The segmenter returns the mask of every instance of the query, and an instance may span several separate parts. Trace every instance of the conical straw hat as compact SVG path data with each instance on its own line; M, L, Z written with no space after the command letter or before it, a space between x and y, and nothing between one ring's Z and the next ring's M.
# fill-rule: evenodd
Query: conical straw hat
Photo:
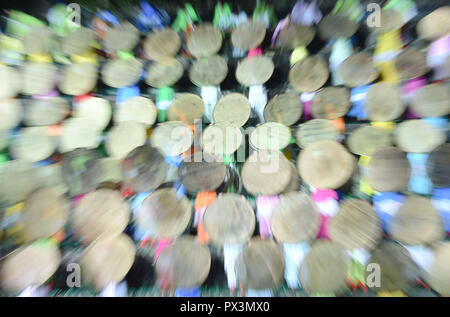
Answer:
M316 56L308 56L296 63L291 68L289 72L289 82L297 91L302 92L312 92L322 87L326 82L328 80L329 74L328 66L326 62L322 57Z
M98 130L102 131L109 123L111 118L112 112L111 106L108 100L104 98L96 97L90 97L84 99L77 104L72 114L72 117L77 118L84 118L90 121L93 127Z
M117 105L114 114L114 121L117 125L117 123L132 121L133 122L137 122L146 126L146 127L150 127L155 123L157 115L157 109L153 101L149 98L141 96L137 96L128 99L124 102Z
M367 174L369 184L375 190L383 192L401 192L407 190L410 177L411 169L410 164L404 152L394 147L381 147L376 150L371 157L368 167Z
M293 93L283 93L274 96L267 104L264 109L264 118L266 122L277 122L285 125L290 126L296 123L301 117L303 110L303 106L302 102L300 98L297 94Z
M31 62L27 62L22 68L22 93L28 95L39 95L47 93L53 89L56 81L57 69L55 65L49 63Z
M126 234L121 234L116 236L103 238L96 241L92 244L83 252L81 260L81 268L84 275L83 282L87 285L91 285L95 290L99 291L103 289L110 283L118 283L122 281L132 266L134 262L136 251L133 241Z
M271 230L276 240L280 243L299 243L305 241L312 241L316 238L320 228L320 216L318 208L312 199L304 193L296 191L280 195L280 202L275 208L270 219Z
M146 140L146 131L145 127L141 124L136 122L131 121L127 121L114 126L108 133L105 145L106 150L109 156L120 159L125 157L134 149L144 144Z
M373 121L391 121L396 119L402 115L405 109L405 106L401 98L401 92L399 88L389 83L377 83L370 86L369 90L367 92L365 105L368 118Z
M263 24L258 22L252 21L248 21L240 24L233 30L231 35L231 39L233 46L237 48L242 50L247 51L258 46L263 42L266 32L266 30Z
M238 82L244 86L259 85L263 84L270 79L274 71L274 65L272 59L268 57L264 56L254 56L252 57L248 57L239 63L236 69L235 75Z
M181 154L190 149L193 142L193 133L186 124L180 121L169 121L157 125L153 131L150 137L150 141L153 147L155 147L165 156L176 156Z
M64 228L69 216L69 204L64 197L53 188L47 187L36 191L27 197L21 215L21 221L23 224L24 233L27 241L32 241L41 238L48 238L55 234Z
M347 16L339 15L334 14L330 13L323 18L320 22L318 26L319 35L323 39L327 41L334 39L343 38L350 38L357 30L359 26L357 22L350 20Z
M350 99L350 93L348 89L344 87L325 87L317 92L312 100L311 108L311 112L314 118L322 119L326 119L333 120L345 116L349 110L351 106Z
M180 120L187 124L193 124L195 119L202 119L204 112L204 103L202 99L198 96L194 94L188 93L183 93L176 97L172 103L168 110L168 121L175 121Z
M363 248L366 250L371 250L375 248L382 236L382 231L380 226L380 222L373 207L366 201L359 199L347 199L340 203L339 211L330 221L328 230L331 241L348 250Z
M108 60L104 66L101 73L103 82L110 87L119 88L132 85L139 81L141 75L142 69L142 63L135 57L123 59L121 58Z
M98 76L98 72L97 67L93 64L85 62L86 63L75 63L65 66L62 72L62 80L58 86L61 91L66 94L75 96L85 94L93 90L97 84Z
M218 196L207 208L203 217L203 223L209 237L213 243L221 245L226 244L237 244L244 243L249 240L253 233L255 228L255 214L250 204L245 198L244 196L233 193L226 193Z
M282 248L274 241L268 240L263 241L255 238L251 240L238 257L235 266L236 273L239 284L251 289L262 290L277 287L283 283L285 264Z
M435 83L424 86L420 88L415 92L410 106L413 112L418 115L422 117L434 117L447 116L450 112L450 85L447 83Z
M89 50L91 45L95 39L95 35L94 31L88 28L84 27L80 27L66 35L62 40L62 51L69 55L79 55L84 53Z
M51 51L52 39L52 31L46 26L37 26L31 28L24 38L23 41L24 50L26 54L46 54Z
M350 263L349 256L345 253L344 249L329 241L323 240L319 240L313 244L311 250L307 253L298 270L298 277L303 289L309 294L319 293L325 293L342 294L347 288L347 275Z
M178 170L178 178L188 192L192 193L196 193L204 191L212 191L219 187L223 182L226 176L226 167L222 160L219 160L218 157L214 157L203 152L201 159L198 159L195 154L186 157L179 167Z
M9 98L5 99L0 99L0 130L4 131L12 129L18 126L22 119L23 113L23 109L21 103L19 99L14 99Z
M274 122L267 122L256 127L250 135L249 140L250 144L257 150L281 150L288 146L290 142L291 138L291 132L289 128L284 125L280 123Z
M209 126L203 131L201 141L201 145L204 152L214 155L222 156L223 155L231 155L237 151L241 145L243 141L243 135L240 128L235 125L225 122L219 122Z
M4 65L0 65L0 81L3 83L0 87L0 99L7 98L12 98L16 96L21 91L22 81L20 72L16 68Z
M402 243L413 245L419 245L432 243L445 237L445 234L442 219L438 212L433 205L430 199L419 196L407 196L402 205L394 216L390 225L389 232L391 234L392 238Z
M309 144L318 141L322 140L326 140L337 141L339 137L339 132L334 124L330 120L324 119L314 119L306 122L300 125L297 130L295 134L296 140L297 145L301 148L305 148Z
M140 35L138 30L130 23L126 22L112 28L107 32L105 37L103 41L103 46L105 50L110 52L123 51L131 51L138 44Z
M347 146L351 152L358 155L371 156L378 148L383 147L387 147L392 145L392 137L390 132L385 129L378 127L369 125L365 125L351 132L347 139Z
M55 244L48 242L38 241L29 245L20 247L6 257L1 269L1 285L3 290L7 293L12 295L16 295L30 286L42 286L57 270L61 260L61 253Z
M199 244L193 236L183 236L175 241L175 243L165 248L160 254L156 262L156 271L161 281L167 282L170 287L177 288L187 288L199 286L207 279L211 265L211 254L207 246Z
M294 24L290 24L283 28L280 32L278 37L280 45L287 48L291 49L295 49L296 47L309 45L314 38L316 32L314 28L310 26L300 25Z
M214 108L213 113L213 118L215 123L226 122L237 125L238 127L242 127L248 120L250 116L251 111L251 107L249 101L247 97L240 93L229 93L220 98Z
M136 192L149 192L156 189L165 181L168 170L168 166L159 150L148 145L143 145L136 148L129 153L123 161L123 173L125 186L130 186Z
M255 196L260 195L275 195L284 191L290 182L292 170L286 157L279 151L254 151L247 159L243 165L241 174L244 187L249 193Z
M181 40L177 32L171 28L165 27L166 28L154 30L148 34L143 44L145 52L150 59L157 61L163 61L167 59L175 56L179 50L181 46Z
M398 125L395 131L395 139L397 146L405 152L420 153L427 153L432 151L446 141L446 134L441 130L426 121L420 120L407 120Z
M87 148L89 149L98 147L101 141L101 131L94 126L92 124L91 120L84 118L69 118L63 122L63 135L61 136L58 148L61 153L65 153L78 148Z
M317 188L324 189L335 189L340 187L346 183L352 176L355 168L356 159L350 154L344 146L337 142L327 140L323 140L309 144L304 150L300 152L297 161L297 167L303 180L308 184Z
M108 189L98 189L83 196L72 211L71 226L79 237L84 241L90 243L101 237L118 236L125 228L128 224L130 217L129 207L120 195L119 191L115 191Z
M339 66L338 71L342 79L346 86L351 87L363 86L368 84L374 81L378 78L378 70L374 67L371 54L361 52L363 53L357 53L352 55L343 61Z
M429 273L426 279L432 288L436 291L442 295L447 296L450 294L450 277L448 267L448 263L450 263L450 242L441 242L435 247L434 252L434 257L430 269Z
M63 98L57 97L51 97L43 99L29 99L25 105L25 109L24 122L27 126L47 126L55 124L61 121L69 114L70 106L68 100Z
M225 59L218 55L214 55L209 57L203 57L196 60L192 65L189 72L189 77L192 83L199 87L204 86L218 86L226 77L228 71L228 67Z
M38 184L36 171L31 164L25 161L18 160L14 160L0 165L0 202L6 205L12 205L20 202L26 199L27 196L37 188Z
M401 77L404 81L419 77L427 73L428 69L426 58L426 51L415 48L406 48L398 54L395 60L395 67Z
M164 64L156 62L152 63L148 66L145 80L147 84L153 87L158 88L170 86L176 83L183 75L183 67L181 63L175 58L167 59Z
M379 17L380 24L379 26L371 27L369 25L369 28L372 32L377 33L384 33L396 30L402 28L405 23L402 14L398 11L394 9L382 9L380 19Z
M421 38L430 41L432 41L442 37L450 34L450 6L446 5L438 8L426 16L421 19L417 25L417 31L420 37Z
M20 134L16 138L12 140L12 143L9 148L10 152L14 158L30 162L37 162L43 160L47 158L53 154L56 148L56 143L47 133L46 129L42 127L31 127L29 128L22 128Z
M210 23L204 23L198 26L195 26L193 30L187 39L187 47L190 53L197 58L202 57L208 57L217 54L221 47L222 43L222 36L221 32Z
M192 207L185 196L179 196L173 188L162 188L151 193L142 203L138 211L136 220L139 227L148 232L150 236L161 238L174 238L182 234L188 226L192 215Z

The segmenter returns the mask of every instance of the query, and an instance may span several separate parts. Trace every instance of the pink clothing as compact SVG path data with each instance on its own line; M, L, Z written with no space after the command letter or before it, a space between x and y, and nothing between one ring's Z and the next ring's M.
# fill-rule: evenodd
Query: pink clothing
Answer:
M315 201L317 202L324 201L328 199L331 199L338 200L338 196L337 192L331 189L316 189L314 193L311 194L311 198Z
M257 219L258 217L260 235L262 239L266 237L271 239L273 236L271 230L270 224L270 220L273 211L275 207L279 202L279 197L276 195L272 196L258 196L256 201L257 209Z
M329 237L328 228L329 222L332 217L327 215L321 214L321 224L319 232L317 238L330 239Z
M258 46L258 47L251 49L248 54L248 57L259 56L263 55L262 54L262 51L261 46Z
M423 76L419 76L421 77L414 78L407 81L404 85L402 91L403 89L403 94L406 102L409 103L413 95L417 90L426 85L427 85L427 81L425 77ZM417 119L419 118L409 107L406 112L406 115L407 119Z
M158 243L156 247L156 251L154 257L154 261L156 261L161 252L168 246L172 244L174 241L174 239L159 239Z

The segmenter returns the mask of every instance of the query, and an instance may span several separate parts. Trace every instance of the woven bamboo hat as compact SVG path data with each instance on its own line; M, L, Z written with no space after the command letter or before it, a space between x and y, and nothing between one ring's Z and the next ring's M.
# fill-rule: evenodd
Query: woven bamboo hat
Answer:
M431 180L434 187L445 188L450 186L450 143L445 143L430 153L427 162L427 175Z
M309 45L314 38L316 32L314 28L310 26L294 24L290 24L284 28L279 32L278 38L280 46L291 49L295 49L296 47Z
M12 295L16 295L30 286L40 286L46 283L57 270L61 260L61 253L55 244L49 242L37 241L35 243L20 247L8 255L4 260L1 270L1 285L3 290L7 293Z
M301 177L306 183L317 188L324 189L335 189L345 184L352 177L355 167L355 159L342 144L334 141L323 140L315 142L309 144L304 150L300 152L297 161L297 166Z
M37 188L38 182L35 169L27 162L19 160L14 160L0 165L0 201L6 205L11 205L25 200L27 196Z
M22 119L23 113L23 109L19 99L12 99L9 98L5 99L0 99L0 130L8 130L17 127Z
M446 296L450 295L450 277L448 267L448 263L450 263L450 242L441 242L435 247L434 252L434 257L430 269L429 273L426 279L432 288L440 294Z
M79 55L89 50L91 45L95 39L95 32L88 28L84 27L80 27L66 35L62 40L62 51L69 55Z
M58 147L60 152L63 153L68 152L77 148L87 148L89 149L98 147L100 141L101 131L96 128L92 124L91 120L84 118L69 118L62 123L63 130L63 134L60 139L60 142Z
M66 94L75 96L85 94L93 90L97 84L98 76L98 72L97 68L94 64L86 62L80 63L75 63L68 65L63 68L62 75L62 80L58 86L61 91Z
M325 293L342 294L347 288L347 274L350 263L349 257L345 252L345 250L329 241L323 240L318 240L313 244L311 249L306 255L299 268L298 274L300 283L305 291L310 294L319 293Z
M240 128L235 125L225 122L219 122L221 123L216 123L209 126L204 130L202 135L201 142L202 149L207 153L220 156L225 155L230 155L237 151L241 145L243 141L243 135Z
M23 41L24 52L27 54L47 54L51 49L53 39L53 35L51 30L46 26L35 26L30 29L28 33L24 36Z
M16 96L21 91L22 81L20 72L13 67L8 66L4 65L0 65L0 81L3 83L0 87L0 99L7 98L12 98Z
M242 94L238 93L229 93L220 98L214 108L213 113L213 118L215 123L224 122L228 122L237 126L242 127L248 120L250 116L251 111L251 107L248 98Z
M138 82L141 75L142 69L142 63L137 59L133 57L124 59L122 58L108 60L102 69L102 79L105 84L111 87L118 88L132 85Z
M328 66L326 62L322 57L316 56L307 56L292 66L289 72L289 82L297 91L302 92L311 92L316 90L322 87L326 82L328 80L329 74Z
M167 174L168 166L159 150L149 145L144 145L137 147L130 152L123 161L123 174L124 182L128 188L129 185L136 192L149 192L156 189L165 181Z
M226 167L224 163L216 157L203 153L200 159L194 154L185 158L178 169L178 178L188 192L195 193L203 191L212 191L219 187L224 181L226 174Z
M125 22L110 29L103 40L103 46L105 50L110 52L123 51L131 51L138 44L140 35L138 30L129 22Z
M348 250L363 248L367 250L371 250L375 248L382 236L382 230L380 226L380 222L373 207L366 201L359 199L346 199L340 205L338 213L330 220L329 227L330 240Z
M136 253L136 249L132 240L126 234L119 234L121 235L107 237L99 239L92 244L83 252L81 260L81 268L83 272L83 283L92 286L95 290L100 291L106 287L110 283L118 283L124 279L126 275L133 265Z
M339 137L339 132L335 125L329 120L325 119L314 119L306 122L300 125L295 134L296 140L297 145L301 148L305 148L309 144L318 141L322 140L326 140L337 141Z
M285 263L282 249L276 242L269 240L265 240L263 241L255 238L251 240L238 257L235 266L238 283L250 289L262 290L277 287L282 284L284 277L284 273Z
M181 40L177 32L171 28L165 27L166 28L154 30L148 34L143 44L144 50L148 57L153 60L162 62L171 57L175 56L179 50L181 46Z
M398 54L395 60L395 65L396 69L404 81L422 76L428 72L428 68L426 58L426 52L427 51L409 47L404 49L403 51Z
M131 121L127 121L114 126L108 133L105 145L106 150L109 156L116 158L123 158L127 156L132 150L144 144L146 140L146 130L143 124Z
M49 188L43 188L36 191L27 197L21 215L21 221L23 224L24 233L27 241L32 241L41 238L46 238L50 237L63 229L68 219L69 213L69 204L64 197L53 188L47 187Z
M56 191L59 195L65 195L68 191L68 186L64 182L62 174L62 169L61 164L51 164L35 167L37 183L38 183L38 188L49 187Z
M150 137L150 141L153 147L155 147L165 156L177 156L190 149L193 142L193 133L186 124L180 121L169 121L157 125L153 131Z
M211 262L211 254L207 246L199 244L193 236L184 236L177 239L174 244L166 247L160 254L156 262L156 271L161 281L167 282L170 287L177 288L187 288L199 286L207 279L210 270Z
M238 82L244 86L259 85L264 83L269 80L272 75L274 71L274 65L272 59L266 56L254 56L252 57L248 57L246 58L238 64L235 75Z
M433 205L430 199L419 196L407 196L402 205L394 216L390 226L389 232L393 239L406 244L413 245L430 244L445 237L445 233L442 220L438 212Z
M96 160L94 167L92 168L97 171L95 180L98 184L97 189L104 188L116 189L120 184L123 180L123 171L122 160L118 159L107 157Z
M43 99L31 99L25 104L25 108L24 123L28 126L46 126L55 124L63 120L68 114L70 109L70 105L67 99L62 98L58 97L50 97Z
M414 95L410 106L414 113L422 117L436 117L445 116L450 113L450 85L443 83L436 83L434 84L430 84L422 87L417 90Z
M290 142L291 138L291 133L290 129L286 126L280 123L274 122L267 122L256 127L250 135L249 140L250 144L257 150L281 150L288 146Z
M286 157L279 151L254 151L247 159L243 165L241 174L244 187L250 194L255 196L260 195L275 195L284 191L290 182L292 170Z
M371 156L378 148L391 146L393 142L392 137L390 132L385 129L378 127L369 125L365 125L351 132L347 139L347 146L351 152L358 155Z
M79 118L84 118L90 120L93 127L98 130L103 130L107 126L110 121L112 113L111 105L108 100L104 98L94 97L86 98L77 104L72 114L72 117Z
M274 96L267 104L264 109L264 118L266 122L277 122L285 125L290 126L296 123L301 117L303 110L303 106L302 102L300 98L297 94L293 93L283 93Z
M84 241L89 243L101 237L116 236L122 232L128 224L130 217L129 207L125 201L121 197L119 192L108 189L99 189L84 195L72 211L72 215L71 224L76 233Z
M402 28L402 27L405 23L402 14L398 11L394 9L384 9L382 10L381 11L380 22L381 22L379 26L371 27L369 27L370 30L375 33L384 33L396 30Z
M405 106L401 98L401 93L399 88L391 84L385 83L377 83L370 86L369 90L367 92L365 105L368 117L371 121L391 121L396 119L402 115L405 109Z
M154 62L149 65L147 69L146 76L145 80L148 85L157 88L162 88L160 87L170 86L174 84L182 77L183 73L183 66L178 60L174 58L170 58L163 63Z
M192 214L192 207L185 196L179 196L173 188L162 188L151 193L142 203L139 209L136 220L138 225L144 230L149 232L149 236L161 238L174 238L182 234L189 224Z
M374 66L372 60L372 55L368 53L361 52L352 55L343 61L339 66L338 71L342 79L346 86L351 87L363 86L368 84L374 81L378 78L378 70Z
M407 249L395 242L383 241L373 252L367 263L375 263L379 265L380 283L378 287L376 286L371 288L377 291L388 291L388 292L401 290L416 283L416 280L419 276L419 268L410 255ZM366 273L366 278L373 272L369 270Z
M221 32L210 23L204 23L195 27L187 39L187 48L192 55L198 58L201 57L208 57L217 54L221 47L222 43L222 36Z
M244 243L249 240L253 233L255 228L255 214L250 204L244 196L233 193L226 193L218 196L207 208L203 217L203 224L212 242L219 245L228 244L237 244Z
M430 41L432 41L442 37L450 34L450 6L446 5L438 8L420 20L417 25L417 31L420 37L421 38Z
M21 68L22 76L22 81L21 85L22 89L22 93L28 95L39 95L44 94L52 90L55 84L56 80L57 69L55 65L49 63L33 62L28 62Z
M28 128L22 128L20 133L17 137L13 139L9 149L11 154L14 158L30 162L37 162L43 160L47 158L53 154L56 148L56 143L47 133L46 129L42 127L32 127Z
M183 93L176 97L172 103L168 110L168 121L175 121L180 120L187 124L193 124L195 119L201 119L204 113L204 103L202 99L197 95L189 93Z
M405 153L394 147L381 147L374 152L369 163L367 172L368 182L373 189L383 192L401 192L407 190L410 176L411 168Z
M279 243L299 243L305 241L311 242L316 238L320 228L320 216L318 208L312 199L304 193L298 191L280 195L280 202L275 208L270 219L271 229L274 236Z
M114 114L114 122L118 123L131 121L140 123L147 127L151 126L155 123L157 115L157 110L155 105L153 101L149 98L141 96L137 96L128 99L124 102L117 105Z
M240 24L233 30L231 35L231 39L233 46L237 48L245 51L249 51L249 50L257 47L263 42L266 32L266 30L263 24L255 21L248 21Z
M99 184L98 181L98 173L97 162L100 158L100 154L94 149L78 148L65 153L64 154L61 161L61 175L64 182L69 189L71 197L90 192L96 189Z
M189 77L192 83L199 87L204 86L217 86L226 78L228 70L227 61L226 63L225 59L218 55L215 55L207 57L203 57L196 60L192 65L189 72Z
M325 87L317 92L312 100L311 111L314 118L325 119L333 120L345 116L351 106L350 99L350 93L348 89L344 87Z
M421 153L427 153L432 151L446 141L446 134L441 130L426 121L420 120L407 120L398 125L395 131L395 139L398 147L406 152Z
M334 39L341 38L350 38L358 29L358 22L350 20L347 16L342 15L338 15L330 13L323 18L320 22L318 26L319 35L323 39L327 41Z

